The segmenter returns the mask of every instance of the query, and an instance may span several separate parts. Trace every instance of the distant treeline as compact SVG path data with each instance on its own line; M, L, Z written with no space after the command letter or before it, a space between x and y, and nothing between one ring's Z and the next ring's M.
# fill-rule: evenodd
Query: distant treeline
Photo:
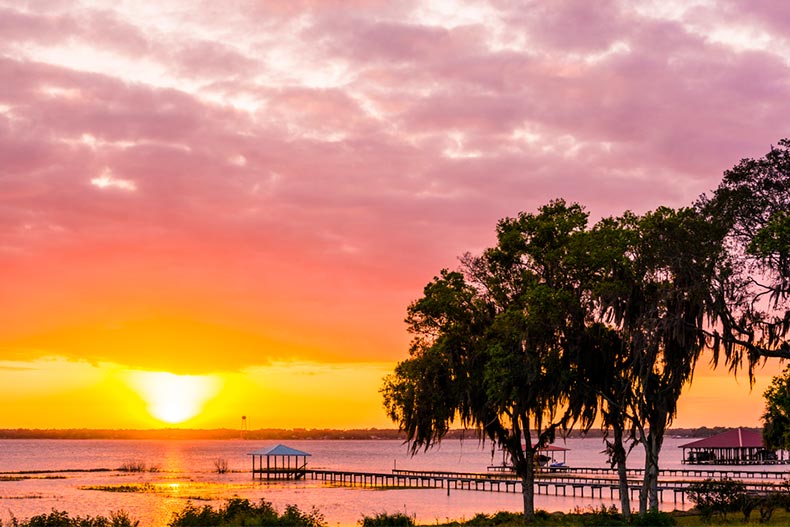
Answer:
M405 440L405 434L395 429L379 429L375 428L342 430L332 429L262 429L243 431L225 428L215 429L188 429L174 428L152 429L86 429L0 429L0 439L122 439L227 440L231 439L260 440L373 440L377 439L398 440ZM728 427L672 428L668 435L678 437L707 437L733 429ZM451 439L464 439L476 441L477 437L474 431L453 430L446 436ZM601 430L590 430L583 437L602 437ZM569 437L582 437L578 432L572 432ZM760 427L749 430L761 431Z

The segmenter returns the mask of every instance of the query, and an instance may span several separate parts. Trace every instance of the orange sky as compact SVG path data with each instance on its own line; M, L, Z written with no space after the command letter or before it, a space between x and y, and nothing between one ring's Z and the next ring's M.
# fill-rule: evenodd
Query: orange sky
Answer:
M635 2L567 0L522 7L506 2L405 1L287 2L163 0L146 6L122 0L0 2L0 318L0 427L169 427L168 419L190 427L234 427L245 414L251 427L389 427L378 392L382 377L407 356L406 307L442 267L455 267L458 255L493 244L495 222L560 197L585 204L593 219L630 209L640 213L662 205L683 206L717 186L723 172L741 158L762 156L790 122L788 16L782 3ZM764 388L778 368L775 363L758 376L756 388L702 365L682 403L676 426L758 425Z

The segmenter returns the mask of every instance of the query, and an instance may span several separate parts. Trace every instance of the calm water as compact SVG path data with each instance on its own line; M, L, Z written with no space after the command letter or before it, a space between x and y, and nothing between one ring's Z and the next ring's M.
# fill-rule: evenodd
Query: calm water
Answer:
M250 474L251 462L247 452L274 445L275 441L221 441L47 440L0 440L0 472L117 468L130 461L141 461L159 468L159 472L129 473L116 471L92 473L84 472L55 474L63 479L42 479L53 474L40 474L21 481L0 481L0 520L7 521L11 514L21 519L56 509L69 511L72 515L107 515L112 511L124 509L144 527L165 526L174 511L181 510L188 500L200 506L205 504L220 505L227 497L238 496L257 501L264 497L280 510L287 504L296 504L304 511L314 506L323 513L329 525L352 526L364 515L386 512L405 512L424 522L431 523L440 520L469 518L478 512L492 513L501 510L519 511L521 507L521 495L453 490L449 497L443 489L390 490L332 487L313 480L270 483L253 481ZM318 468L389 472L393 469L438 470L469 472L484 471L492 461L490 445L480 446L476 440L444 441L439 448L410 457L401 441L286 441L286 445L311 453L309 467ZM564 445L569 448L566 461L572 466L605 467L602 442L598 439L570 439ZM575 507L601 503L600 499L545 496L536 496L537 507L545 509L567 511ZM681 451L676 447L690 440L667 438L662 453L662 468L680 468ZM121 493L81 489L85 486L133 484L152 483L157 492ZM636 448L629 458L629 467L640 468L643 458L641 449ZM215 459L225 459L232 473L217 474L214 470ZM501 462L501 454L495 454L492 463ZM670 509L675 507L671 501L664 506Z

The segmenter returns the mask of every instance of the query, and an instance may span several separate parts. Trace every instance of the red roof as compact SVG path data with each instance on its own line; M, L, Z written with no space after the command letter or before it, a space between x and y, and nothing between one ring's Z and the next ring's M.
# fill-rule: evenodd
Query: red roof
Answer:
M679 448L764 448L762 433L742 428L738 428L713 436L695 441L679 446Z

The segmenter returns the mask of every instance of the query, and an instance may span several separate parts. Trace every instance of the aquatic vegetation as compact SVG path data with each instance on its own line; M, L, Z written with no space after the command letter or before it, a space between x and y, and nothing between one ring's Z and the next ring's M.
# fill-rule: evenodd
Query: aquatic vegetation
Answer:
M10 500L15 499L15 500L36 499L43 499L49 497L39 493L34 494L28 494L17 496L0 496L0 499L6 500ZM0 521L0 527L2 527L2 523Z
M160 472L161 468L160 466L155 464L149 465L146 464L145 461L139 460L130 460L126 461L119 467L115 470L122 472L147 472L156 473Z
M105 485L96 485L80 486L80 490L93 490L109 492L157 492L158 490L156 486L150 483L142 483L140 484Z
M34 479L66 479L66 476L58 475L32 476L34 475L0 475L0 482L5 481L20 481Z
M125 472L146 472L146 463L141 460L130 460L124 462L118 469L118 471Z

